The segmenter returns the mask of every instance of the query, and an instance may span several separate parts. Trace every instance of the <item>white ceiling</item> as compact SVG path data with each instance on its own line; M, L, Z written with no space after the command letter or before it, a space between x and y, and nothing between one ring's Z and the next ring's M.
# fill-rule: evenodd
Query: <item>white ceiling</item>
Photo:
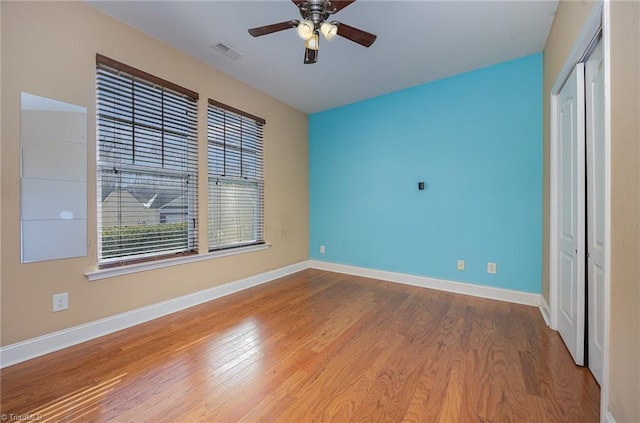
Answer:
M336 20L375 34L379 37L369 49L341 37L329 42L321 40L317 64L303 65L304 45L294 28L256 38L247 33L248 28L300 18L297 8L291 1L236 1L88 1L90 5L210 65L306 113L317 112L542 51L558 4L557 0L459 1L391 1L359 0L331 17ZM221 41L243 55L239 60L233 61L211 47Z

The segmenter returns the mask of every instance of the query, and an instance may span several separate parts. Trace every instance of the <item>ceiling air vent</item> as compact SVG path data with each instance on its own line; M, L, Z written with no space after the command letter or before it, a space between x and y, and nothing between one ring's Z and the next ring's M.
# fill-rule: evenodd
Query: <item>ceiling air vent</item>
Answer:
M243 55L236 51L231 47L224 43L220 42L218 42L212 46L213 48L228 57L232 60L235 61L242 57L242 56Z

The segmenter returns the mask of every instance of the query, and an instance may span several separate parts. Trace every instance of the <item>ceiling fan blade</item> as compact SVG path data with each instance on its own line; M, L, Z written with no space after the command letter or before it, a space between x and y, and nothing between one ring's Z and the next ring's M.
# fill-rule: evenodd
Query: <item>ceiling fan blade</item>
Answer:
M332 10L331 13L336 13L341 10L353 3L356 1L354 0L332 0L331 3L332 8L329 10Z
M316 50L305 48L304 64L312 64L317 62L318 56L318 50Z
M249 34L255 37L261 36L284 30L296 27L300 22L297 20L289 20L291 21L282 22L264 26L252 28L248 30Z
M335 22L338 28L337 33L339 35L365 47L370 47L373 43L376 40L377 36L368 32L359 29L339 22Z

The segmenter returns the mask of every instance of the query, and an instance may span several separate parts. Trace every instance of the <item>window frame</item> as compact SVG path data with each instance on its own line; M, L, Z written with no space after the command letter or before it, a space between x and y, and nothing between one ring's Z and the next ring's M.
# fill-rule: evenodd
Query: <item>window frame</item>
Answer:
M266 124L266 120L241 110L209 98L207 108L207 161L208 165L207 178L207 197L208 213L207 217L209 226L207 236L207 241L209 252L215 252L261 245L265 245L264 212L264 140L263 129ZM213 209L216 205L212 203L212 191L211 186L213 182L232 185L254 186L257 194L257 202L254 208L254 215L252 224L254 239L242 239L237 242L212 243L212 234L216 229L212 217ZM222 114L226 120L228 114L235 120L240 122L241 127L244 128L244 122L249 122L256 127L255 131L249 131L251 137L256 137L252 141L255 145L254 149L243 148L243 136L241 131L239 146L233 148L240 152L239 166L241 174L233 176L225 174L226 169L223 170L222 174L214 172L211 165L212 144L226 146L226 142L227 133L222 134L223 144L212 139L211 135L216 129L211 121L212 113ZM255 176L252 178L242 175L242 169L244 169L243 152L249 152L256 157L250 162L255 162L251 167ZM226 162L226 147L223 154ZM235 219L240 219L239 215L235 215ZM223 220L220 216L217 220Z
M110 58L96 54L96 134L97 224L97 260L99 269L136 264L198 254L198 107L199 95L195 92ZM104 258L103 241L104 232L103 193L104 173L112 170L115 174L128 175L134 180L149 178L155 183L165 178L164 184L159 184L162 188L173 187L172 179L179 181L175 189L188 197L182 199L186 211L182 220L186 231L186 247ZM108 142L109 135L101 134L101 128L113 121L114 134L120 117L101 113L101 102L120 100L128 95L124 90L101 94L101 90L106 88L109 77L114 85L119 77L131 81L130 103L124 102L125 107L131 107L131 121L123 121L122 125L130 125L131 139L124 137L129 143L119 147L112 157L101 157L102 150ZM142 131L153 154L146 164L142 159L136 164L135 131ZM157 122L161 122L159 126L136 121L135 108L136 101L151 101L142 112ZM153 163L156 154L153 144L158 142L156 131L161 139L160 164ZM180 139L179 130L169 129L171 123L184 124L184 140ZM131 149L131 164L115 155L125 153L129 145ZM123 191L122 176L113 179L121 198ZM185 116L175 118L176 106L179 113L184 106ZM120 222L115 227L122 229L127 226ZM156 101L156 94L160 99L159 113ZM144 235L136 241L145 243ZM162 240L169 246L172 241ZM111 142L115 143L118 139L114 137ZM138 228L143 225L130 225ZM160 236L160 230L155 235ZM158 225L164 224L159 220Z

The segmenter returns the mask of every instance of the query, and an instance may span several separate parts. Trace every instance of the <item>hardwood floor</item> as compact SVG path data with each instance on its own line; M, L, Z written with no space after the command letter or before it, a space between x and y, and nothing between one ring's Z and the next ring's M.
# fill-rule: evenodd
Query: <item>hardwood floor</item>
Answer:
M315 270L306 271L36 359L1 370L1 412L48 422L325 422L599 422L599 387L587 369L576 367L557 334L546 327L537 308L511 304Z

